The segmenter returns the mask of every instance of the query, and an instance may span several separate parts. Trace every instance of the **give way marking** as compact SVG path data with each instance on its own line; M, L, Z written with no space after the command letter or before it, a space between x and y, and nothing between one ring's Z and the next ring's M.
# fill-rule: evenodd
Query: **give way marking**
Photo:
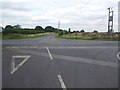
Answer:
M30 55L25 55L23 56L12 56L11 67L11 74L15 73L14 72L18 70L18 68L20 68L30 57ZM15 61L16 59L20 59L23 58L23 61L19 64L16 66L15 65Z

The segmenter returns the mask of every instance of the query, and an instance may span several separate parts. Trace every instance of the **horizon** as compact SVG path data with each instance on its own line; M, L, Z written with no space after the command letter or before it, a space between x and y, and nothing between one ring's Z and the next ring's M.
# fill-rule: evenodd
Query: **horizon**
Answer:
M81 29L81 30L71 30L71 32L75 31L79 31L80 32L82 30L83 30L87 33L91 33L96 29L87 31L85 29ZM107 33L107 31L101 31L95 30L99 32L97 33ZM25 28L21 27L21 29L35 29L35 27L33 28L29 28L23 27ZM2 28L6 28L5 27L1 27L0 25L0 32L2 32ZM114 31L114 33L119 32L120 32L120 31ZM46 28L44 28L41 26L44 30ZM10 26L14 26L16 25L12 25ZM59 29L62 30L64 29ZM70 30L65 30L68 31ZM58 29L57 27L56 29ZM6 26L7 26L7 25L6 24ZM47 27L47 26L46 25L46 27ZM53 26L52 25L52 27L53 27ZM55 28L55 27L54 26L54 28Z

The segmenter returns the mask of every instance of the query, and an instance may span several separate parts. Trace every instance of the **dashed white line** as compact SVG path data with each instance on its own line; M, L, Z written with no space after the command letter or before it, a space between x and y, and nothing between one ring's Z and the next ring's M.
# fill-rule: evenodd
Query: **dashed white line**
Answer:
M117 55L117 57L120 61L120 51Z
M61 76L62 75L58 75L58 78L62 88L64 89L62 90L67 90L67 89L63 80Z
M16 70L17 72L17 69L23 65L28 59L30 56L28 55L26 56L13 56L12 59L13 57L11 64L11 74L13 74ZM20 64L15 67L15 58L25 58Z
M51 60L53 60L53 58L48 47L46 47L47 50Z

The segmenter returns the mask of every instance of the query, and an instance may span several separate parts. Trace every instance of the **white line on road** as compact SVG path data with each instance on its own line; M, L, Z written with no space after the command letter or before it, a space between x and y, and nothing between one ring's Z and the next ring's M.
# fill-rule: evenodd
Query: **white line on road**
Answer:
M120 61L120 51L117 55L117 57Z
M13 74L16 70L17 72L17 69L23 65L28 59L30 56L28 55L26 56L13 56L12 59L13 57L11 64L11 74ZM20 64L15 67L15 58L25 58Z
M67 90L67 89L63 80L61 76L62 75L58 75L58 78L62 88L64 89L62 90Z
M99 49L104 48L102 49L107 48L118 48L115 46L106 46L108 47L104 46L106 47L94 46L84 46L78 47L80 46L76 47L78 46L75 47L71 46L64 47L66 46L56 46L58 47L54 46L50 46L49 48L54 49L91 49L95 48ZM36 49L41 48L46 48L43 46L4 46L4 48L38 48Z
M53 58L51 54L49 49L48 48L47 46L46 48L47 50L51 60L53 60Z
M92 59L84 58L79 57L69 56L62 55L52 54L54 57L55 59L56 57L56 61L58 59L62 60L66 60L74 62L78 62L82 63L80 62L85 63L98 65L107 66L111 67L118 68L118 63L117 62L105 61L97 59L96 60ZM24 53L28 53L34 55L38 55L46 57L51 57L47 54L49 53L34 52L35 51L20 50L20 49L17 51ZM12 50L12 49L11 48L11 50Z

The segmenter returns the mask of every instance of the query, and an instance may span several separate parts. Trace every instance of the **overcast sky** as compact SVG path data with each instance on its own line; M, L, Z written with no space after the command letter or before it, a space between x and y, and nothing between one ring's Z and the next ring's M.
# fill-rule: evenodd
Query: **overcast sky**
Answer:
M107 8L109 7L113 7L114 15L114 30L117 31L118 31L118 1L120 0L2 0L2 2L0 5L1 6L0 10L2 13L2 21L0 21L0 26L4 27L7 25L14 25L18 24L22 25L23 28L35 28L35 26L39 25L43 27L44 29L44 27L49 25L54 27L57 28L58 26L58 25L59 20L61 24L60 27L62 29L68 30L68 28L71 28L71 30L79 30L83 29L86 31L90 31L97 30L101 32L106 32L107 30L108 11Z

